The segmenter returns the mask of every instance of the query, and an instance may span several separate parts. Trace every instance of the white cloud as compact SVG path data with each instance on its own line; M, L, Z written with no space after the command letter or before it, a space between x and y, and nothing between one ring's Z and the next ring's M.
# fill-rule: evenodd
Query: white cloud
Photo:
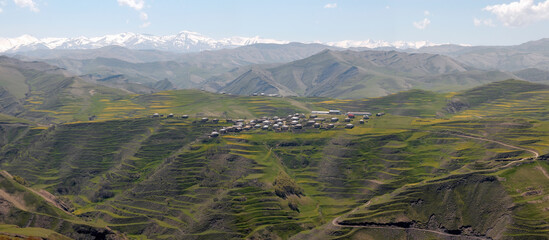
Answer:
M141 26L140 24L140 28L146 28L151 25L151 22L144 22Z
M16 5L23 8L28 8L32 11L34 12L38 12L40 11L37 5L34 1L35 0L13 0Z
M430 14L431 13L427 10L425 10L424 13L425 16L429 16Z
M122 6L127 6L136 10L139 11L143 9L145 4L144 0L117 0L119 5Z
M145 1L143 0L117 0L119 5L122 6L126 6L138 11L139 15L139 18L143 21L142 25L140 25L141 28L145 28L149 26L150 26L151 22L147 20L149 19L149 17L147 13L143 11L143 10L145 6ZM127 21L126 19L126 23L129 23L128 19Z
M422 20L417 22L413 22L414 27L416 27L418 29L422 30L424 29L431 23L429 19L425 18Z
M330 3L328 4L327 4L323 7L326 8L337 8L337 3Z
M140 19L144 21L148 20L148 14L144 12L140 12Z
M0 7L0 13L4 12L3 11L2 7L1 9Z
M473 22L476 27L485 25L483 26L495 27L495 24L494 24L492 19L481 19L475 18L474 17Z
M545 1L534 4L534 0L521 0L517 2L512 2L507 4L503 4L491 5L487 6L482 10L488 11L497 16L497 17L505 26L516 27L527 25L531 23L543 20L549 19L549 0L545 0Z

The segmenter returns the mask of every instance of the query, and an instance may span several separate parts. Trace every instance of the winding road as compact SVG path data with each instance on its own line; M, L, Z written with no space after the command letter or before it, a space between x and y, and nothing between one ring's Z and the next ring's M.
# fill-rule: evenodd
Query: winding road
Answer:
M345 215L342 215L335 218L331 221L331 224L338 227L363 228L376 229L380 229L403 230L413 230L418 231L429 232L434 233L440 235L452 237L459 237L460 235L451 234L444 232L433 230L416 228L412 227L406 228L402 227L390 226L374 226L354 225L340 224L339 219ZM358 209L368 207L371 203L371 201L368 201L367 203L354 209L348 213L346 214L350 214L356 212ZM470 239L480 239L485 240L490 238L485 238L474 236L460 236L462 237L466 237Z
M538 158L540 154L538 152L531 149L530 149L519 147L504 143L503 142L494 140L477 137L467 135L455 134L450 134L452 135L460 137L474 139L482 141L491 142L499 144L507 147L510 148L526 151L527 151L533 154L534 156L534 158Z

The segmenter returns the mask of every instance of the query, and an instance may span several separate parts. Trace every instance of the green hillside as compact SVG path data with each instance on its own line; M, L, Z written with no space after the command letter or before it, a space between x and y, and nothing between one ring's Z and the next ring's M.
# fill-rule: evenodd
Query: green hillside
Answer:
M456 105L452 111L459 111L463 108L475 107L485 103L489 103L496 100L503 99L516 99L518 94L528 92L541 91L549 89L549 85L538 84L517 80L507 80L505 81L497 82L474 88L463 92L453 96L450 103Z
M527 118L532 118L546 121L547 119L549 98L547 85L531 83L523 81L509 80L486 85L472 89L456 95L449 100L447 108L448 112L459 112L453 117L460 118L467 118L474 117L478 118L487 117L504 117Z
M436 117L437 115L444 114L443 108L446 104L446 96L451 96L451 94L441 94L433 92L421 90L410 90L388 95L383 97L352 100L343 100L331 99L324 101L320 101L315 104L316 106L327 109L335 109L342 108L348 111L370 111L374 114L378 112L386 112L397 115L420 117Z
M29 217L3 218L0 233L29 236L78 238L73 231L78 223L114 236L122 234L131 239L423 239L481 238L504 239L547 238L547 219L549 175L549 124L547 120L547 86L514 80L507 80L456 93L443 94L420 90L411 90L377 98L350 100L322 98L286 98L259 96L246 97L193 90L178 90L139 95L118 94L106 92L83 98L84 107L76 108L76 103L60 101L59 108L70 109L66 113L50 112L48 116L59 121L66 118L68 122L44 126L24 118L28 112L16 116L0 115L0 169L7 171L0 183L0 190L10 194L0 196L0 203L6 203L11 214ZM251 119L338 108L343 111L369 111L375 114L362 125L356 117L352 122L355 128L345 129L344 115L339 115L334 129L327 129L327 121L319 128L308 127L283 131L255 129L209 137L210 132L233 125L227 119ZM35 191L47 191L63 204L63 211L36 195L22 206L15 205L12 199ZM155 112L163 114L174 113L175 118L151 117ZM18 181L5 177L7 173L20 177ZM58 219L49 224L44 224L42 219ZM211 118L207 122L200 122L201 117ZM212 123L212 118L220 118L219 123ZM458 102L467 107L456 108ZM387 113L382 116L374 116L379 112Z

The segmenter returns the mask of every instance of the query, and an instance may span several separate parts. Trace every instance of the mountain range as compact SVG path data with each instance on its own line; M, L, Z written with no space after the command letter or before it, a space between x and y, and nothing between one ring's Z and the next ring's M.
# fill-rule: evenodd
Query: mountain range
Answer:
M192 32L183 32L177 35L161 37L135 34L120 34L79 41L86 44L48 44L30 44L22 45L7 55L26 61L41 61L62 69L86 81L135 93L149 93L161 90L178 89L201 89L213 92L222 92L245 95L256 93L275 93L284 96L318 96L349 99L353 98L376 97L414 88L442 92L454 91L512 78L544 83L549 81L545 76L549 69L549 39L542 39L514 46L490 46L434 45L424 42L421 48L397 49L407 44L388 46L371 41L357 42L350 41L326 43L287 43L275 40L234 38L218 41ZM376 48L353 47L362 45ZM181 50L185 45L187 50Z
M414 88L439 91L451 91L480 85L485 83L513 78L528 79L530 75L521 74L520 78L510 72L472 67L446 55L438 54L357 49L350 50L318 44L289 43L291 44L257 44L230 49L181 54L152 50L134 50L113 46L90 50L38 50L16 55L20 59L29 61L38 60L54 65L95 83L140 93L152 92L157 81L169 81L174 88L184 89L193 88L201 88L209 91L248 95L255 92L275 93L285 96L326 96L340 98L376 97Z
M441 91L454 91L495 81L516 78L514 75L498 71L484 71L463 64L447 56L422 53L407 53L392 51L343 51L325 50L310 57L285 64L274 66L254 66L219 89L219 91L244 95L263 92L285 96L316 96L340 98L358 98L383 96L393 93L414 88Z
M21 52L43 49L94 49L113 45L125 47L131 49L151 49L178 52L197 52L207 50L215 50L250 45L260 43L268 43L285 44L290 42L288 41L261 38L259 37L232 37L217 39L205 36L199 33L187 31L183 31L174 35L157 36L145 34L127 33L123 33L94 37L56 38L37 38L30 35L25 35L15 38L0 38L0 52L10 53ZM394 42L367 40L361 41L343 40L345 41L330 42L324 43L324 45L344 48L357 47L373 48L384 47L390 47L400 49L413 48L415 49L426 46L435 46L436 44L425 41L412 42L398 41Z
M285 96L326 96L340 98L356 98L382 96L392 93L413 88L419 88L427 90L446 91L476 86L489 82L518 77L510 73L505 73L495 70L483 70L471 67L445 55L436 54L373 50L361 51L348 50L317 44L289 43L291 44L257 44L231 49L182 54L148 50L132 50L116 46L112 46L91 50L42 50L23 53L17 57L24 60L39 60L62 68L85 79L111 87L116 87L140 93L150 92L158 81L169 81L174 88L201 88L209 91L248 95L255 92L275 93ZM128 86L132 83L141 85Z
M529 68L536 68L549 70L549 38L545 38L539 40L526 42L522 44L510 46L471 46L449 45L431 46L411 51L413 52L420 52L436 54L441 54L449 56L465 64L482 69L488 69L492 70L496 69L506 71L517 71Z
M277 43L282 44L288 42L269 39L264 39L257 37L245 38L247 37L235 37L225 38L217 40L200 34L195 32L183 31L175 35L159 36L130 33L123 33L90 38L86 37L66 38L45 38L39 39L29 35L24 35L20 37L10 39L6 38L0 39L0 52L11 52L26 51L40 49L93 49L112 45L116 45L134 49L153 49L170 51L191 52L220 49L248 45L258 43Z
M85 50L39 50L22 53L14 56L19 59L29 61L39 60L65 69L74 74L82 76L92 75L96 78L108 78L112 76L124 76L129 82L145 84L154 84L158 81L167 79L173 83L176 88L200 88L207 79L230 72L236 68L258 64L285 63L308 57L325 49L339 49L339 48L316 44L288 43L290 44L257 44L230 49L225 49L214 51L206 51L182 54L155 50L132 50L117 46L110 46L97 49ZM209 90L216 91L217 87Z

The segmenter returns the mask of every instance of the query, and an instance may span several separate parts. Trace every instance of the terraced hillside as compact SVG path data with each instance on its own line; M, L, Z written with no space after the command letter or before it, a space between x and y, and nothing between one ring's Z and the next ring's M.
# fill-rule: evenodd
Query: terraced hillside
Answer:
M169 91L152 94L94 98L95 119L43 126L24 119L1 115L0 168L15 176L1 182L18 184L29 191L45 191L51 193L66 211L57 216L65 221L107 229L117 236L133 239L376 239L518 239L547 237L549 166L549 124L546 118L545 85L534 85L521 81L504 81L457 93L443 94L414 90L378 98L358 100L340 100L321 98L242 97L212 94L199 91ZM292 113L336 108L347 111L386 112L384 116L373 116L362 124L356 119L350 120L354 128L345 128L344 116L339 116L334 128L329 130L327 120L318 129L307 125L302 129L278 130L256 128L209 137L212 131L233 126L226 118L242 118L246 121L264 116L285 116ZM51 225L43 225L24 217L18 217L8 226L0 226L0 233L11 234L15 229L36 226L42 237L57 234L75 238L71 231ZM175 118L150 118L153 112L177 114ZM44 208L29 209L33 214L53 215ZM21 208L11 206L6 213L15 216ZM179 117L183 112L191 115L187 120ZM464 107L456 108L456 103L464 103ZM214 123L211 118L222 119Z
M93 236L104 239L124 239L125 237L121 234L114 232L103 224L98 223L86 222L68 212L63 207L62 202L50 194L42 190L40 191L26 187L26 182L21 177L2 171L0 174L0 208L0 237L14 238L21 237L27 239L43 238L48 239L85 239Z

